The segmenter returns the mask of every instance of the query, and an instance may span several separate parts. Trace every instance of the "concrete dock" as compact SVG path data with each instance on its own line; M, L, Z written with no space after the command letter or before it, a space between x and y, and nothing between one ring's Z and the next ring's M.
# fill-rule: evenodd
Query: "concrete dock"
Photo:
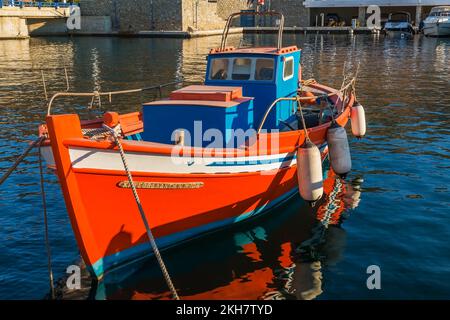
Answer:
M43 8L33 7L23 7L1 6L0 11L0 39L19 39L28 38L32 32L44 27L53 33L56 33L57 31L66 33L67 29L65 25L67 17L70 15L69 8L41 7Z
M75 36L109 36L132 37L166 38L192 38L222 35L223 31L218 29L216 30L182 31L163 31L165 30L157 31L140 31L131 33L118 31L102 32L81 31L69 32L68 34ZM374 33L377 31L364 27L353 28L349 27L284 27L284 33L311 34L369 34ZM230 28L229 34L241 34L264 33L277 33L279 29L272 27L241 27L237 28Z

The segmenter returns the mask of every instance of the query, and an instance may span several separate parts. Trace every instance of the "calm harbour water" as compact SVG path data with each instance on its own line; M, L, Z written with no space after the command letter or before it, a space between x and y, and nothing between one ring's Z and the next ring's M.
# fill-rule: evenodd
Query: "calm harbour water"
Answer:
M352 69L361 63L357 91L360 102L365 106L369 127L367 137L359 141L351 137L353 170L345 182L330 176L325 182L326 197L312 210L297 197L282 207L261 218L231 229L225 230L168 251L163 254L181 298L326 299L416 299L450 299L450 194L445 178L450 172L450 39L430 39L416 36L413 40L380 38L367 35L285 35L284 45L296 44L303 49L304 78L313 77L319 81L337 87L341 85L344 61ZM220 37L195 39L43 38L0 41L0 166L2 173L35 136L37 125L44 120L45 102L40 69L44 69L49 94L65 89L63 65L67 66L71 90L84 91L135 88L184 79L186 83L200 83L203 79L207 51L220 43ZM40 299L47 293L48 287L37 155L28 158L0 189L0 299ZM78 252L56 177L48 170L45 175L53 262L56 278L63 277L67 266L78 260ZM147 299L168 297L168 292L154 260L147 262L136 274L115 285L99 285L93 295L100 299ZM138 111L140 103L153 97L136 95L119 98L96 107L90 113L100 114L102 110ZM368 290L366 286L368 265L378 265L381 269L381 290ZM246 40L264 44L274 40L270 35L246 36ZM67 110L81 110L89 101L72 101ZM238 35L230 39L236 46L241 41Z

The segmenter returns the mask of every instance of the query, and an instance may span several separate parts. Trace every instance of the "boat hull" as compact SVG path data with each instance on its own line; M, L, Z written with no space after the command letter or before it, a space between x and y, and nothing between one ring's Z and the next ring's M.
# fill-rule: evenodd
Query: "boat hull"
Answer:
M133 179L137 186L140 199L158 244L162 249L212 230L245 220L278 204L294 193L297 186L295 165L279 170L274 170L263 175L250 173L210 175L204 177L195 174L191 177L176 175L169 176L133 173ZM130 188L121 188L120 184L127 184L126 175L99 171L95 172L76 170L76 177L80 190L90 190L82 195L85 211L97 213L90 215L88 225L97 227L91 229L95 234L96 248L86 248L90 252L95 251L102 253L102 259L98 256L91 259L93 272L99 277L106 271L126 262L151 253L151 248L147 241L146 231L140 217Z
M261 206L243 213L238 212L234 215L229 212L233 216L228 218L203 224L198 226L162 236L159 234L156 242L160 250L164 250L169 248L199 237L204 236L211 232L222 229L261 215L283 204L294 196L298 194L298 188L294 187L284 194ZM101 279L105 274L109 274L115 271L120 271L121 277L124 268L131 264L135 267L139 265L136 263L140 260L146 259L154 255L149 243L145 241L135 245L129 246L122 250L99 259L88 268L97 278ZM111 278L114 282L115 277Z
M404 21L399 22L391 21L387 21L384 27L385 34L391 37L408 38L413 37L414 35L414 29L410 22Z
M425 36L436 37L449 37L450 35L450 22L446 22L448 23L424 23L423 32Z
M412 38L414 35L414 33L409 30L397 29L385 29L386 35L393 38Z
M158 244L163 249L210 232L248 219L268 211L296 194L298 188L296 158L296 148L306 140L302 130L272 134L259 134L254 146L265 140L263 147L254 149L250 146L236 149L222 149L192 148L141 141L122 141L128 165L147 219ZM83 136L81 122L77 115L67 114L47 117L48 134L55 166L64 196L69 216L83 260L94 276L100 279L110 272L152 254L145 227L141 218L116 145L111 139L87 139ZM317 146L321 146L323 158L327 152L325 137L330 123L326 123L309 130L309 136ZM336 122L345 127L354 99L352 95Z

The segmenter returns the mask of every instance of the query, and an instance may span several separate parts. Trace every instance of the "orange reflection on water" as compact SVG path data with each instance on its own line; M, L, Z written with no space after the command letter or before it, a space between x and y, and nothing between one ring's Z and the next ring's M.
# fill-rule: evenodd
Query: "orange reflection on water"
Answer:
M236 256L230 257L231 262L229 266L218 266L217 264L197 261L194 267L195 271L187 272L183 275L173 274L174 282L180 286L178 290L181 298L190 300L215 299L240 299L245 300L268 299L295 299L308 300L316 298L322 293L323 277L322 270L326 264L334 264L342 252L329 252L329 250L344 250L339 245L346 233L340 226L343 220L342 215L345 211L356 207L359 202L360 193L358 184L355 186L339 178L330 169L324 182L325 197L316 208L301 207L301 212L276 225L254 225L244 232L235 232L234 239L238 250ZM140 285L127 289L116 290L110 298L128 298L137 300L158 299L171 299L168 291L158 292L151 282L146 283L140 282ZM209 283L203 278L207 277L222 278L218 283ZM200 290L196 280L203 282ZM210 254L205 247L204 255Z

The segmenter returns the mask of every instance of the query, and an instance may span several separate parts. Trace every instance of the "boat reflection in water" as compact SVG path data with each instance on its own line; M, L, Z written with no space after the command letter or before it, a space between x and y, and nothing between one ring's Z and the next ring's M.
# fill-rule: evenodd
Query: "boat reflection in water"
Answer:
M277 210L273 215L265 216L232 229L222 231L165 252L164 257L180 296L183 299L313 299L322 294L322 269L335 264L340 260L345 247L346 233L342 225L350 210L356 208L360 200L360 185L363 179L355 179L350 183L341 179L328 169L324 183L324 198L312 209L297 198ZM137 272L122 282L114 283L105 280L98 284L95 294L96 299L170 299L170 295L154 260L150 260ZM298 203L303 203L300 209Z

